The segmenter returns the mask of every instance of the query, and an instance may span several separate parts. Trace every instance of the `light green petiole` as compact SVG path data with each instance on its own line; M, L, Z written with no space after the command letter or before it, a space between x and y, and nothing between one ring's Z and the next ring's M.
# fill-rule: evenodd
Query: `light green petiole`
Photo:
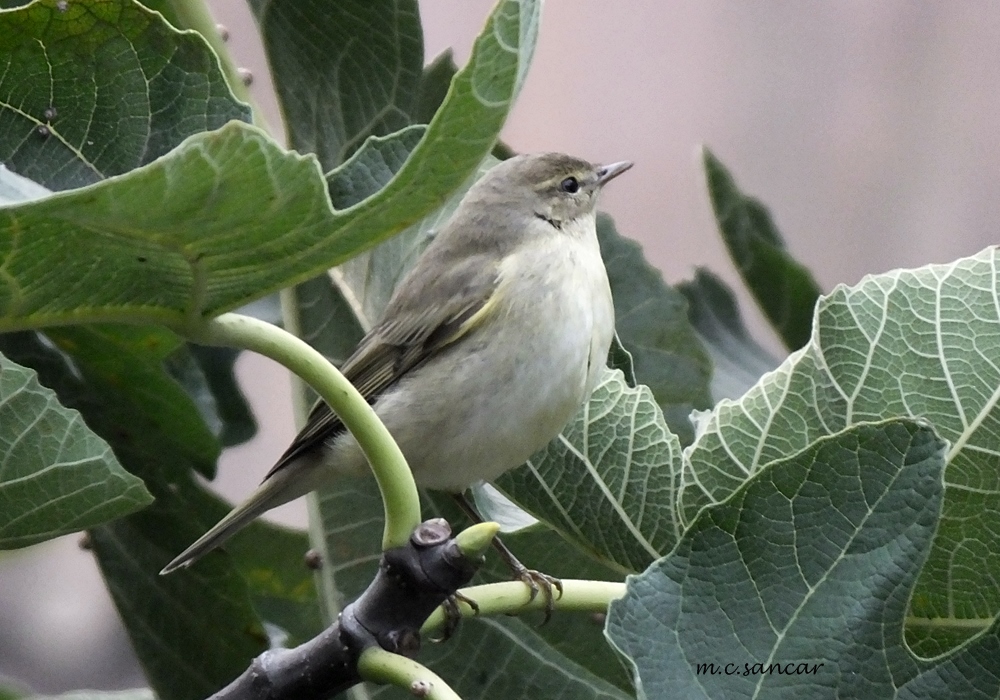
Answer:
M358 670L364 680L377 683L394 685L415 696L435 700L461 700L460 696L442 679L424 666L413 660L384 650L378 647L370 647L362 652L358 662Z
M405 545L421 518L418 494L411 472L401 451L370 405L347 379L321 354L299 338L276 326L254 318L232 313L227 313L186 330L189 339L202 344L227 346L250 350L268 357L285 366L313 388L329 405L356 439L372 468L380 490L385 509L385 525L382 544L384 550Z
M470 587L459 591L463 596L476 602L479 607L478 615L516 614L530 610L543 610L546 605L545 595L539 594L530 600L530 589L519 580ZM611 601L625 596L626 588L624 583L584 580L561 579L564 593L553 601L553 610L606 613ZM421 630L421 634L427 634L442 627L446 619L444 608L438 608L425 622ZM477 614L466 602L459 600L458 608L463 617L471 617Z

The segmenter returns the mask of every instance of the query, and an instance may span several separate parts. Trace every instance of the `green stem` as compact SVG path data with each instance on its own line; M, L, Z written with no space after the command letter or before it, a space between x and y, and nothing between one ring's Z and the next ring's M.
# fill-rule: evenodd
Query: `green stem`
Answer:
M260 320L232 313L226 313L188 331L188 337L197 342L236 347L255 351L284 365L312 387L330 406L354 436L373 469L385 506L385 527L383 535L383 549L405 545L420 521L420 508L417 490L405 458L393 439L372 408L349 381L323 356L302 340L278 327Z
M413 660L384 650L379 647L369 647L362 652L358 662L358 671L364 680L382 684L391 684L415 696L427 698L431 700L461 700L460 696L442 679L430 670Z
M460 590L462 594L479 604L479 615L517 614L529 610L543 610L546 604L545 595L539 594L531 601L529 588L520 580L476 586ZM586 612L606 612L611 601L623 597L626 591L624 583L583 580L562 579L563 594L553 601L554 610ZM423 635L442 628L446 618L443 608L438 608L425 622L421 629ZM459 600L459 609L463 617L472 617L477 615L467 603Z

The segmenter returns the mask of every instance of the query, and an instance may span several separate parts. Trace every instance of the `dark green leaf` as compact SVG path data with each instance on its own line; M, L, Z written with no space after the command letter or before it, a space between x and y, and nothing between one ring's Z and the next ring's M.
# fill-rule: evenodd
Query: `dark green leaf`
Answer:
M308 343L322 352L330 361L339 366L348 358L364 335L364 330L359 323L353 309L347 302L339 289L332 281L330 274L324 274L298 285L295 289L295 298L298 311L298 328L300 336Z
M301 152L315 153L326 171L347 159L369 136L384 136L412 123L410 115L419 88L423 65L423 42L417 0L304 0L293 3L252 0L250 4L260 27L292 146Z
M97 560L151 685L164 700L204 697L238 674L267 645L245 584L222 555L210 555L198 568L165 577L157 575L160 569L210 525L223 509L194 482L193 468L203 456L197 435L187 435L194 425L211 440L188 396L163 371L158 361L175 347L178 339L160 330L96 328L58 328L61 350L32 333L0 335L4 353L37 369L41 381L55 389L63 402L79 410L92 429L109 442L123 466L142 478L156 500L143 511L90 530ZM115 378L121 361L123 374Z
M411 112L412 122L416 124L426 124L431 121L444 100L453 78L458 69L453 58L452 50L448 48L424 68L419 87L415 104Z
M88 326L52 328L47 334L57 347L70 356L81 376L78 388L83 394L82 400L102 401L100 423L93 423L99 432L117 436L111 443L121 459L122 441L128 441L131 448L144 453L161 452L184 457L181 472L189 464L208 477L214 476L216 460L220 452L218 440L202 419L197 405L165 370L164 362L182 343L173 333L153 327L92 325ZM56 391L67 401L72 394L70 387L55 385ZM86 410L81 408L89 422L94 420ZM147 478L148 472L138 472L139 477Z
M150 484L157 499L153 506L138 514L91 531L91 539L104 579L126 626L130 639L151 686L162 700L194 700L208 696L238 675L255 656L267 648L267 637L251 605L246 583L221 555L209 555L194 568L161 577L158 570L199 535L202 530L189 514L205 512L199 487L188 479Z
M185 22L182 13L184 9L184 3L177 0L146 0L140 4L151 10L158 12L174 27L178 29L194 29L191 25Z
M21 700L31 694L18 683L0 675L0 700Z
M610 369L616 369L622 371L627 385L631 388L635 388L638 383L634 370L633 358L630 352L625 348L616 332L610 348L608 360L608 365Z
M257 521L236 535L223 550L210 553L193 566L161 577L159 569L229 511L231 506L188 479L155 483L157 502L143 513L92 532L95 553L146 673L161 697L202 697L218 689L244 669L268 644L298 645L320 632L321 624L313 575L304 562L309 543L305 534ZM188 673L178 674L178 668L188 668Z
M217 437L223 448L247 442L257 433L257 423L235 376L235 363L240 353L238 349L187 344L177 350L167 358L167 368L178 382L182 384L190 397L198 406L203 419Z
M383 137L372 136L346 161L326 175L332 203L335 209L346 209L378 193L404 165L406 160L425 134L427 127L415 124Z
M0 137L0 161L15 171L55 191L78 187L129 171L162 156L190 135L220 127L230 119L250 120L249 108L235 100L219 68L217 57L197 33L178 33L157 14L130 0L103 0L92 2L62 2L58 0L39 0L26 8L0 13Z
M274 644L290 647L303 643L320 633L324 625L313 572L306 564L306 554L310 549L308 535L302 531L293 530L257 520L236 535L225 547L246 582L256 610ZM220 504L216 521L222 518L230 508L229 504Z
M124 471L106 442L90 430L77 411L62 406L53 391L39 384L36 373L0 355L0 467L0 550L21 547L93 526L136 510L150 503L151 497L141 480Z
M903 624L910 592L928 553L943 501L942 476L947 446L927 425L903 420L859 425L816 441L799 453L776 462L740 488L726 502L702 511L682 538L676 550L630 582L627 597L612 603L607 625L610 638L633 662L646 697L760 697L803 698L845 697L892 698L907 683L930 688L928 675L936 675L954 691L956 679L940 673L942 665L967 662L965 683L991 698L998 692L998 675L976 665L975 652L961 651L962 658L920 662L903 644ZM786 668L817 667L817 673L742 673L745 668L774 663ZM699 673L697 664L716 664L717 673ZM947 697L933 692L919 697ZM724 672L728 663L737 673Z
M687 317L687 303L682 295L664 283L661 273L646 261L638 244L618 234L610 217L598 215L598 235L614 298L616 328L623 345L632 355L636 379L651 389L671 430L681 438L682 445L690 443L695 435L688 417L693 409L705 409L711 406L709 387L712 369L710 360Z
M301 336L338 365L350 355L367 328L358 320L364 317L358 300L344 282L344 270L337 268L298 285L295 289L298 314L298 323ZM375 194L387 184L402 167L426 129L420 125L406 128L385 137L370 137L347 161L326 175L334 208L345 209ZM407 237L405 232L378 246L376 250L396 247L399 241Z
M313 571L306 565L306 554L310 548L308 536L305 532L272 524L262 520L256 520L235 535L223 548L234 567L241 573L258 616L263 623L272 644L290 647L303 643L319 633L323 628ZM199 527L195 537L223 518L233 506L204 490L191 490L190 501L184 506L196 509ZM228 558L218 551L209 556L221 563ZM173 556L193 541L192 537L172 552ZM198 573L200 562L193 570Z
M688 299L688 317L713 362L711 389L713 401L717 402L725 398L735 399L741 396L755 384L763 374L774 369L780 363L753 340L745 328L734 296L722 280L706 269L699 267L693 280L680 283L676 289Z
M732 259L748 287L764 313L790 350L797 350L809 341L812 328L813 311L821 291L810 272L790 255L767 209L760 201L741 192L730 174L707 148L703 153L709 194L719 227Z

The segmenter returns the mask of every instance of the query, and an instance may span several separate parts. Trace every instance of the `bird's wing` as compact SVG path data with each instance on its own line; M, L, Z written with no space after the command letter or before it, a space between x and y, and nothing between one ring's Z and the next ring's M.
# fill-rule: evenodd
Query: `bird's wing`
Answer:
M489 261L475 256L449 268L437 276L410 274L390 303L382 320L368 332L341 368L344 375L370 403L409 371L423 363L479 325L495 306L494 293L498 284L498 261ZM342 422L321 399L312 408L306 424L286 451L267 474L266 480L298 457L320 446L344 429Z

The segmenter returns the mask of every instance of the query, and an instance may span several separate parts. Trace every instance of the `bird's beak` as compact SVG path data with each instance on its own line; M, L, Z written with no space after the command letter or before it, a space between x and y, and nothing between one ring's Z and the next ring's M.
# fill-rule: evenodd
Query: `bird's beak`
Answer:
M607 165L599 166L596 172L597 176L597 184L601 186L631 168L634 164L630 161L622 161Z

